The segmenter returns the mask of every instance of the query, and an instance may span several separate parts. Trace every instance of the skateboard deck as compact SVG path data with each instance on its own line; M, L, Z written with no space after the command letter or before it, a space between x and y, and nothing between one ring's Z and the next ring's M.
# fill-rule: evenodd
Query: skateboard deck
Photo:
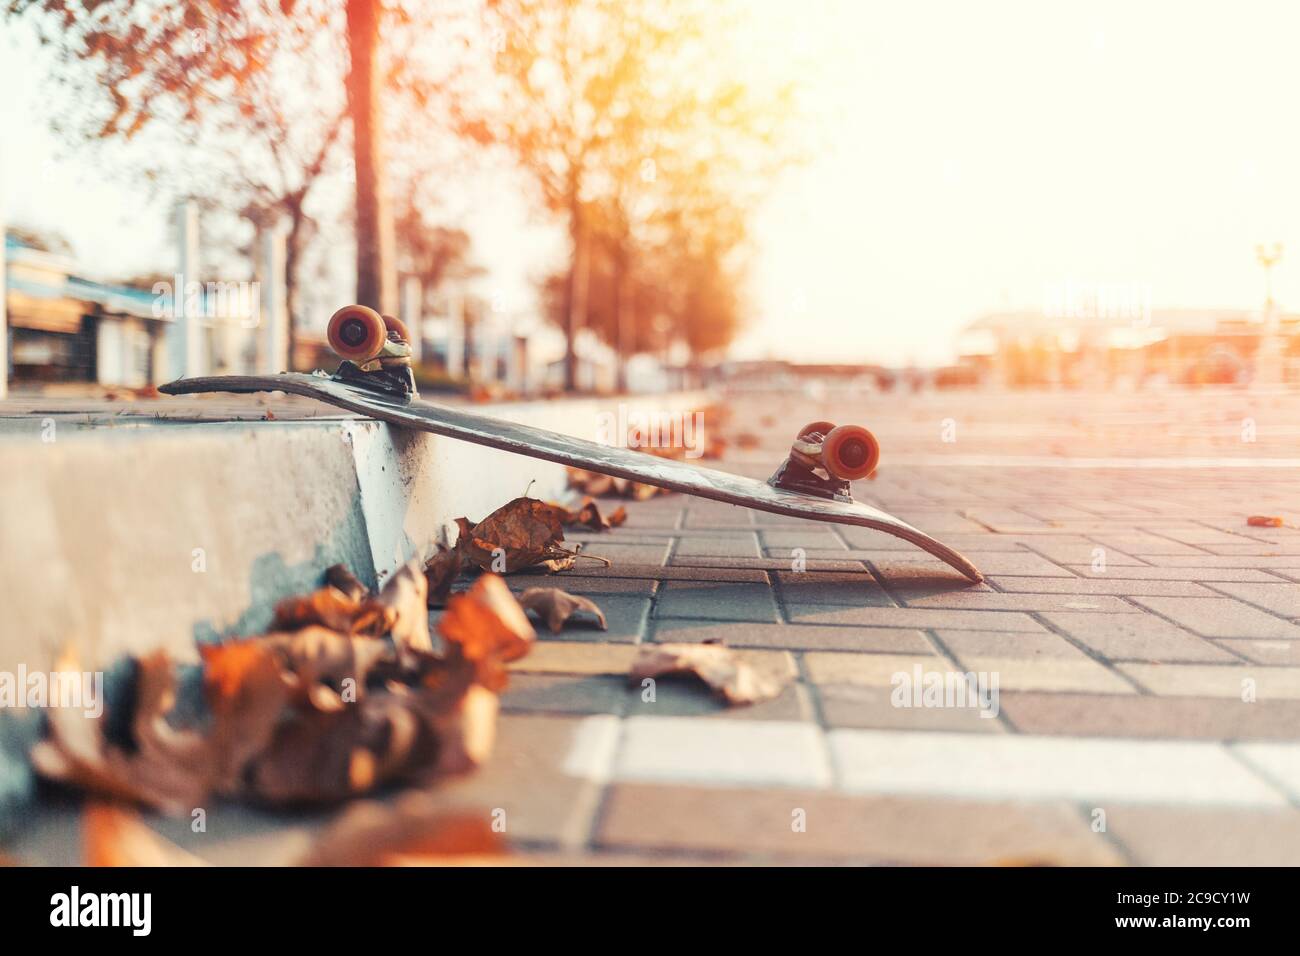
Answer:
M216 392L250 393L280 391L315 399L361 416L519 454L661 487L669 490L780 515L871 528L905 540L953 567L974 583L982 581L982 573L957 551L888 513L862 503L827 499L775 487L765 482L620 447L610 446L419 399L409 400L345 383L320 374L285 373L271 376L218 376L181 379L159 387L161 392L174 395Z

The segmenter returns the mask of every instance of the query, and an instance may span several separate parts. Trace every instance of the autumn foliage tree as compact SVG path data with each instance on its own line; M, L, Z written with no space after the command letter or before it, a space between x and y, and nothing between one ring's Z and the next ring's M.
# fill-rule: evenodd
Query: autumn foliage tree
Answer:
M389 71L380 69L380 45L386 19L403 22L401 8L392 13L378 0L160 0L144 3L127 0L8 0L9 15L29 14L37 21L42 41L57 48L66 68L57 79L71 88L74 114L63 118L72 134L94 140L133 140L152 129L174 130L199 159L199 181L220 192L257 223L285 217L289 233L286 282L292 293L295 267L311 225L307 209L308 195L328 170L336 145L350 124L356 182L357 287L359 300L389 310L396 308L392 226L385 185L379 91ZM152 163L148 173L170 166L165 161ZM186 172L172 162L168 173Z
M592 327L625 358L654 338L641 327L666 321L677 327L688 343L703 350L726 344L738 324L737 274L731 265L745 235L736 230L773 171L791 157L780 140L789 101L783 90L754 91L727 74L714 55L736 7L702 0L492 0L486 7L486 28L494 55L493 84L457 100L464 131L508 148L537 183L546 206L565 220L570 240L570 258L561 280L549 282L553 313L566 333L565 386L575 385L574 337L581 328ZM650 285L680 279L685 258L700 281L697 296L645 294ZM726 287L690 319L683 312Z

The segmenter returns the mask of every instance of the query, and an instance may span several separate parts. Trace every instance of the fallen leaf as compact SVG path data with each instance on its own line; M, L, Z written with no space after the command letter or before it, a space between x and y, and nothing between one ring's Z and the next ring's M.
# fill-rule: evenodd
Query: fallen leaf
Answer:
M527 611L532 611L545 621L551 633L558 633L573 614L580 611L591 613L595 616L601 630L605 630L607 625L604 613L596 604L587 598L573 595L557 588L549 587L533 587L525 590L519 598L520 605Z
M444 605L449 595L451 587L461 572L463 562L461 552L457 549L449 549L439 544L437 553L426 563L424 570L428 591L427 602L428 607L440 607Z
M504 687L505 677L502 664L523 657L531 648L536 634L523 609L500 577L489 573L480 577L468 591L451 597L438 624L440 634L459 649L464 658L476 667L479 683L496 692Z
M521 497L512 500L475 525L470 525L466 518L456 519L461 531L456 547L468 560L486 572L508 573L540 564L547 560L562 559L575 553L558 546L564 537L559 517L549 505L537 499Z
M343 633L381 636L388 632L393 623L388 610L367 592L359 597L353 597L331 584L305 595L298 595L287 598L275 606L271 631L293 631L307 626L318 625Z
M760 670L739 659L732 650L722 645L681 643L642 646L630 669L629 680L633 682L666 674L683 673L694 674L715 690L730 704L751 704L776 697L781 693L790 677Z
M343 564L335 564L327 569L325 573L326 583L335 587L350 599L354 601L359 601L370 594L369 588L364 584Z
M298 687L314 707L321 710L337 710L346 705L344 681L351 680L352 702L363 694L367 678L371 670L389 651L386 643L374 638L341 634L316 625L295 632L272 634L247 642L255 647L265 647L278 655L285 669L295 675Z
M174 681L170 661L160 652L138 661L133 709L129 722L132 748L126 751L106 741L107 712L91 717L83 708L55 707L47 709L48 736L31 747L30 758L34 768L42 777L82 788L100 795L144 805L169 813L182 816L204 800L213 778L212 754L208 743L198 732L174 728L166 719L175 702ZM74 653L68 650L56 664L55 671L71 680L81 680L81 669Z
M207 866L206 862L172 843L142 822L138 815L120 806L98 801L90 801L83 812L82 831L83 850L85 865L93 867L112 867Z
M1285 522L1283 518L1279 516L1271 516L1253 515L1248 517L1247 522L1247 526L1258 527L1271 527L1276 528L1285 526Z
M204 694L212 717L208 743L212 786L227 794L241 787L244 768L270 741L275 733L280 716L291 696L290 681L278 663L273 646L264 641L244 640L200 648L204 669ZM378 644L373 639L356 639Z
M418 561L411 561L398 570L382 589L375 603L385 611L386 617L390 622L388 630L399 649L432 652L433 646L428 627L428 583Z

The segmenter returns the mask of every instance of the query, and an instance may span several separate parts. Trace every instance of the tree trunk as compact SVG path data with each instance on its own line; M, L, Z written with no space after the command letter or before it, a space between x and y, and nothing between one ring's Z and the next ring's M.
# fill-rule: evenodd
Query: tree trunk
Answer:
M350 63L348 102L352 120L356 190L357 302L387 314L396 314L398 304L393 221L387 194L382 158L383 132L380 96L380 74L377 61L380 30L380 0L346 0L346 10Z
M628 388L627 365L635 350L634 333L634 306L628 254L625 244L616 253L614 263L615 298L614 303L615 314L617 375L616 390L621 393L626 392Z
M564 389L569 392L575 391L577 384L577 357L574 349L577 331L586 324L589 275L588 240L585 218L575 185L570 203L570 229L572 241L572 254L566 298L567 302L565 331L566 345L564 361Z
M296 330L298 310L298 293L296 281L297 268L301 257L301 245L303 241L303 228L305 216L301 199L288 203L287 209L289 222L286 238L283 282L284 282L287 323L286 335L289 371L295 371L296 339Z

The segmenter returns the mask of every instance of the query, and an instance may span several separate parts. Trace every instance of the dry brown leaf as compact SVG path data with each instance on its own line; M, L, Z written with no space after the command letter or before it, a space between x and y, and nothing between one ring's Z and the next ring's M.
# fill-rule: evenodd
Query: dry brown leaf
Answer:
M379 691L338 712L300 711L290 721L282 722L269 746L251 763L245 774L249 796L266 803L280 805L332 803L373 790L388 783L413 781L434 770L441 745L431 723L416 697Z
M457 549L449 549L439 544L438 551L426 564L424 570L428 590L427 601L428 608L442 607L448 598L451 588L461 571L463 563L461 552Z
M325 573L326 583L336 588L351 600L358 602L370 594L369 588L363 583L343 564L335 564L327 569Z
M160 866L177 867L208 866L205 861L175 845L142 822L138 815L120 806L91 800L83 811L82 838L85 865L93 867L115 867Z
M48 735L32 747L29 758L38 774L52 780L77 786L97 794L149 806L167 813L185 815L207 795L213 775L212 753L206 740L195 731L176 729L165 719L175 703L174 680L170 661L160 652L139 660L134 711L130 724L135 749L128 753L105 740L106 713L93 718L77 707L53 707L47 711ZM76 679L82 671L71 650L60 657L55 669Z
M602 610L592 601L584 597L572 595L560 589L551 587L533 587L525 590L519 598L519 603L525 610L535 612L545 622L552 633L558 633L571 616L579 611L591 613L596 617L600 630L607 629L606 619Z
M538 565L548 560L561 559L573 553L558 545L565 538L559 518L548 504L537 499L522 497L512 500L475 525L462 518L456 519L461 532L456 547L468 560L486 572L508 573Z
M506 852L503 837L492 828L493 817L489 809L449 809L444 802L425 793L406 794L391 804L368 801L357 803L322 833L300 865L311 866L377 866L431 862L446 858L446 862L461 862L470 857L500 857Z
M715 690L731 705L750 704L773 698L780 694L789 680L789 675L778 675L757 669L742 660L730 649L719 644L681 644L642 645L630 669L629 680L634 682L666 674L683 673L694 674Z
M1247 526L1258 527L1269 527L1276 528L1285 526L1285 522L1283 518L1279 516L1273 516L1253 515L1248 517L1247 522Z
M344 693L344 680L351 680L354 694L349 700L354 701L364 693L366 680L371 670L388 652L387 643L373 638L341 634L313 625L291 633L270 634L249 642L257 646L265 646L278 655L285 669L297 677L296 683L311 705L321 710L339 710L349 702Z
M482 575L467 592L452 596L438 624L439 633L450 642L456 645L464 658L477 668L480 683L496 692L504 686L504 670L500 664L523 657L532 647L536 634L523 609L500 577L490 573Z
M310 594L288 597L276 605L270 631L293 631L307 626L318 625L343 633L381 636L389 631L393 623L392 614L374 598L367 593L358 598L352 597L330 583Z
M262 641L230 641L222 645L201 647L204 669L204 692L212 718L211 729L207 738L210 757L212 786L227 793L236 791L241 784L244 768L273 738L281 713L290 699L290 682L276 660L274 649Z
M398 570L385 585L375 600L378 606L384 609L386 618L390 621L389 632L399 649L423 652L433 652L433 646L428 626L428 583L418 561L411 561Z

